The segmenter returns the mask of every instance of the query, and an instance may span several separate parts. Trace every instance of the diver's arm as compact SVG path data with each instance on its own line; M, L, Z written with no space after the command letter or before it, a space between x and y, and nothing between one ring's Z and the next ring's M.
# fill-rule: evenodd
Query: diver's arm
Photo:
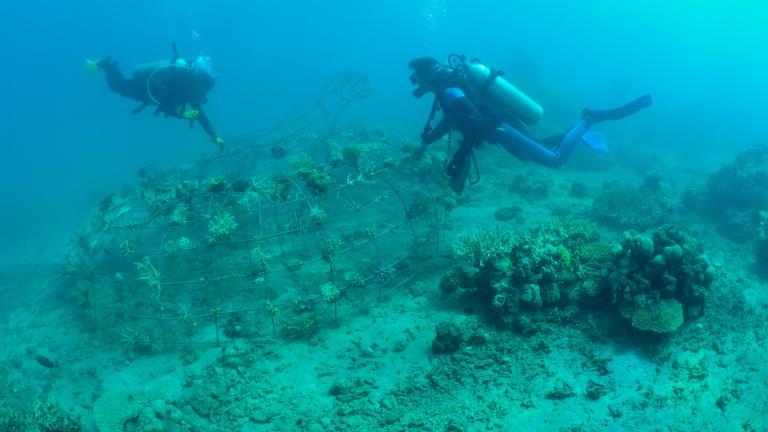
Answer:
M466 141L482 141L482 140L489 128L488 122L473 103L465 96L453 100L452 109L456 124L464 136Z
M198 111L197 119L204 130L211 138L214 142L217 141L218 137L215 132L207 116L203 110L201 105L198 103L191 104L193 109Z
M186 119L182 113L176 108L164 105L161 105L156 108L154 115L156 116L163 113L166 117L170 117L182 119Z
M447 134L450 130L451 122L444 115L440 122L431 130L427 132L422 133L421 138L424 145L428 145L438 140Z

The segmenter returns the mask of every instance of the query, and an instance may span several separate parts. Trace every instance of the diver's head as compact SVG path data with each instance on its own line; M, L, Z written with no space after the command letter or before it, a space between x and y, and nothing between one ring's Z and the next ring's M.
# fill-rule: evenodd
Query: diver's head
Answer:
M435 92L440 88L442 84L454 76L455 72L453 69L441 65L436 59L429 57L423 57L412 60L409 65L413 72L410 77L411 84L417 87L412 92L414 97L419 98L430 92Z

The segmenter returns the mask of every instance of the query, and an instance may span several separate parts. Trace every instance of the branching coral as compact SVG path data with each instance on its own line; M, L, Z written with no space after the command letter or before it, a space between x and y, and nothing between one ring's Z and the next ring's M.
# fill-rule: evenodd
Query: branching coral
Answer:
M470 264L478 268L480 268L491 259L507 254L511 252L515 244L513 237L510 233L504 232L485 230L467 230L460 233L454 246L454 252L457 257L465 260Z
M219 211L210 220L208 225L209 233L209 242L215 242L229 239L231 235L238 226L238 224L233 215L224 211Z
M187 216L189 212L189 207L183 203L175 206L172 211L169 217L169 224L185 224L187 221Z
M70 415L62 409L61 405L52 397L44 401L35 401L32 405L31 410L26 411L19 406L13 401L0 399L0 430L11 432L17 431L22 432L32 431L53 432L81 432L82 429L79 423Z
M658 223L662 217L662 209L657 200L639 188L628 184L611 183L593 201L592 210L593 216L596 220L624 228L644 229Z
M330 189L330 185L332 181L331 177L323 171L316 169L314 169L306 175L305 178L308 189L315 195L322 195Z
M160 273L152 264L149 257L145 256L142 261L134 263L135 270L138 274L138 279L147 283L149 287L155 290L154 298L159 298L161 288Z

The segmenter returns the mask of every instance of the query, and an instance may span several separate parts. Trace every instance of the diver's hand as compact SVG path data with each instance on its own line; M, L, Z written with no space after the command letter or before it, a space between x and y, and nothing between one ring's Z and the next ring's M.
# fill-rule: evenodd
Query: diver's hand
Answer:
M182 115L183 118L191 120L195 120L199 118L200 114L199 110L194 109L190 109L192 110L185 111Z
M218 137L215 137L214 142L219 148L221 150L223 150L225 144L224 140L220 137L216 136Z
M423 145L427 145L431 143L430 138L429 136L430 132L429 130L424 130L420 135L420 139Z

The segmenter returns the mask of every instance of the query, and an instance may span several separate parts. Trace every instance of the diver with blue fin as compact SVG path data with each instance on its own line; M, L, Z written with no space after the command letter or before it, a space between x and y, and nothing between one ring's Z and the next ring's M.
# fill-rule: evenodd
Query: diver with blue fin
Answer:
M591 126L601 121L622 119L652 105L651 95L643 96L619 108L605 110L583 109L581 121L565 133L546 138L540 142L530 137L526 131L526 126L534 126L542 116L544 109L502 77L503 73L487 67L478 60L468 60L463 56L452 54L447 65L440 64L436 59L428 57L416 58L409 63L414 97L419 98L428 93L433 93L435 98L429 118L420 137L424 145L431 144L455 129L464 136L459 147L447 165L445 171L449 178L449 185L457 194L461 194L468 180L472 183L479 181L479 173L473 151L485 141L499 144L518 159L553 168L561 167L580 142L596 150L606 151L605 142L599 133L588 131ZM442 118L433 129L431 124L438 111L442 111ZM469 180L471 165L475 170L475 180Z
M173 58L169 61L160 61L138 65L134 69L132 78L128 79L122 73L117 62L108 56L97 61L86 60L86 69L93 72L99 69L104 69L108 87L112 91L141 103L132 113L137 114L149 106L156 106L154 114L188 120L191 128L197 120L215 144L223 149L224 142L215 132L201 105L208 101L207 96L214 86L216 79L211 71L210 57L200 56L191 61L180 58L174 42L172 48Z

